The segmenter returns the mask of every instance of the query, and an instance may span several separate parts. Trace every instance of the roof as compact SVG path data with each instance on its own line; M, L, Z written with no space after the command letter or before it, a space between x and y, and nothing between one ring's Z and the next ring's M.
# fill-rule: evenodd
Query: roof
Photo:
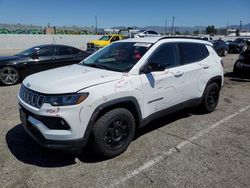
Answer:
M68 47L73 47L71 46L58 44L45 44L41 45L34 46L31 48L41 48L51 46L59 47L57 46ZM74 46L73 48L75 48Z
M178 42L189 42L200 43L204 44L211 45L211 42L206 41L192 37L181 37L177 36L179 37L173 36L163 36L161 37L152 37L136 38L132 38L123 40L120 42L134 42L151 43L155 43L162 40L166 40Z

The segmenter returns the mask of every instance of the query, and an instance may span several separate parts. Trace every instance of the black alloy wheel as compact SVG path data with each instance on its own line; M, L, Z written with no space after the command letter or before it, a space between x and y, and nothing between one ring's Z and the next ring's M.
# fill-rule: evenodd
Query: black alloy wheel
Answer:
M16 84L19 80L20 76L18 70L12 67L5 67L1 69L0 72L0 81L5 85L12 85Z

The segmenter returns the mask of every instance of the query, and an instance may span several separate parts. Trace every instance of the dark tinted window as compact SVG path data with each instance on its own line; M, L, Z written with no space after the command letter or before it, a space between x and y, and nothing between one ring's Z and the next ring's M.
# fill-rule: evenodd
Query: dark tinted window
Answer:
M148 31L148 34L156 34L154 35L159 34L153 31Z
M58 46L56 55L71 55L71 48L69 47L59 47Z
M165 45L160 46L158 50L151 56L150 61L149 59L150 64L165 64L167 68L168 67L172 67L177 65L177 57L178 53L177 52L177 48L175 44L163 44Z
M71 48L72 55L73 54L80 54L82 51L78 49L74 48Z
M182 56L182 63L185 64L196 62L206 58L209 54L209 53L205 45L201 44L189 43L183 43L181 44L180 45L179 43Z
M51 47L43 47L45 48L41 48L38 53L39 57L46 56L52 56L53 54L53 48Z

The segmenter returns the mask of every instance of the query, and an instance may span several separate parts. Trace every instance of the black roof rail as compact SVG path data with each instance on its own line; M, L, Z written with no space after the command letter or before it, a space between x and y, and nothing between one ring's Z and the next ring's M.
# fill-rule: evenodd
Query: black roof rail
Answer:
M165 39L183 39L181 38L186 39L195 39L205 41L203 40L199 37L192 37L188 36L190 37L186 36L163 36L165 37L161 37L158 41Z

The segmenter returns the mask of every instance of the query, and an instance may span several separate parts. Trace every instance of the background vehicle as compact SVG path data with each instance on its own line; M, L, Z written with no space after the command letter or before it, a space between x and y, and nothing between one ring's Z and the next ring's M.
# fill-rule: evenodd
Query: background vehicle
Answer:
M236 75L245 75L243 76L247 75L250 76L250 43L248 40L247 45L247 49L243 51L239 54L239 58L238 59L235 63L233 71Z
M140 31L136 34L135 33L134 38L151 37L158 37L161 35L155 31L151 30L142 30Z
M23 79L27 76L34 73L62 66L74 64L78 63L82 60L88 56L88 54L81 50L73 47L62 45L39 45L41 46L36 46L28 49L13 56L5 57L0 57L0 82L5 85L12 85Z
M80 151L90 138L93 149L100 155L104 157L114 157L125 151L133 139L136 128L143 126L154 119L187 107L197 107L205 113L213 112L218 104L220 89L223 84L223 68L221 64L221 58L215 53L211 43L199 40L179 38L168 38L152 37L150 38L134 38L115 42L93 54L76 65L46 71L32 75L24 80L18 96L20 107L20 117L25 129L37 142L46 147L60 149L69 151L76 150Z
M244 48L245 46L246 48L246 41L250 39L250 38L238 38L236 39L230 43L229 44L229 52L232 53L240 53Z
M88 43L87 44L87 51L94 51L99 50L99 49L104 47L105 46L109 45L111 43L116 41L121 40L124 38L123 35L114 34L112 35L106 35L102 36L99 40L93 40Z
M211 41L215 50L219 56L226 56L228 52L229 47L228 46L226 42L222 40L215 40Z
M200 37L200 39L211 42L212 40L213 42L213 38L211 37L204 36Z

